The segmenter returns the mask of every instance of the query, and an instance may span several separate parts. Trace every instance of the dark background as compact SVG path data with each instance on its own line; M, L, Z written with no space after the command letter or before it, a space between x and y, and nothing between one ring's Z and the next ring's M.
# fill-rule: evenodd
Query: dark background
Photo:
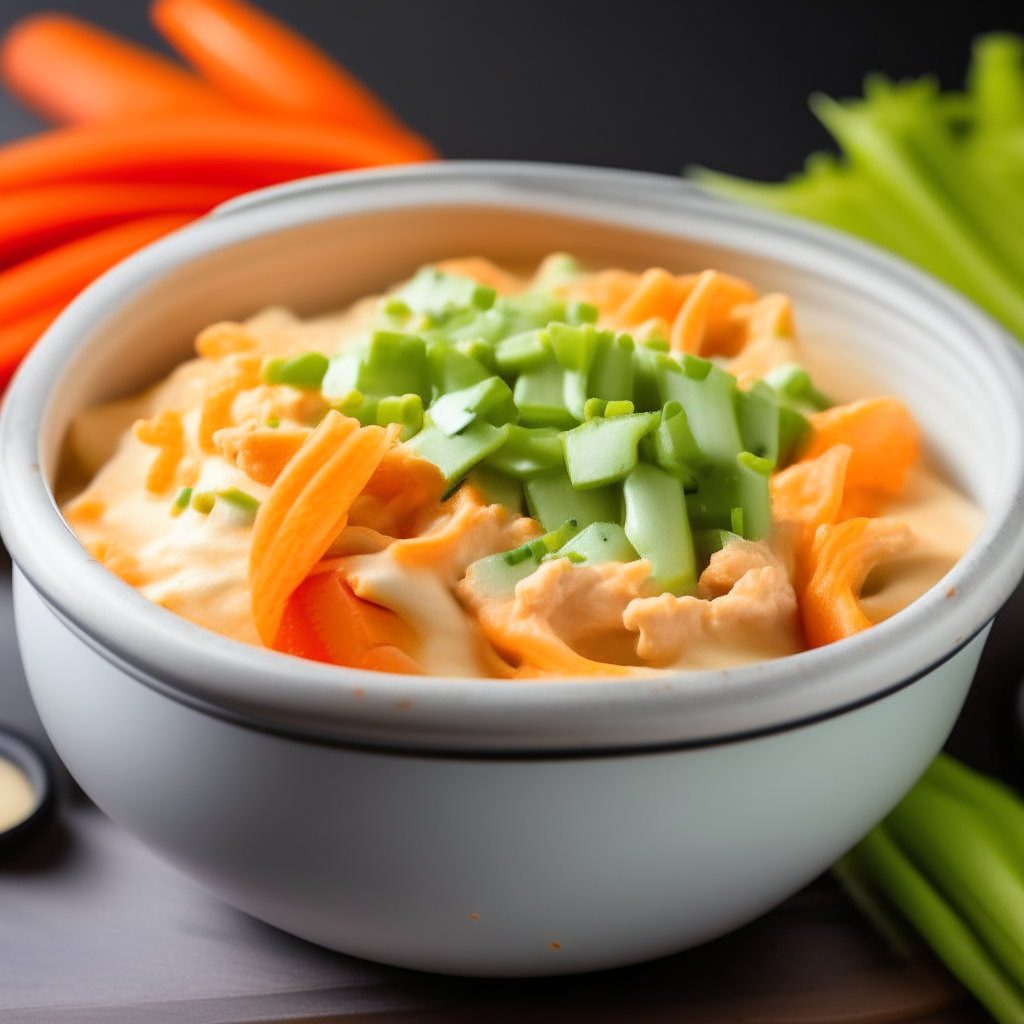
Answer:
M435 141L448 158L514 158L609 165L675 174L691 163L772 181L798 169L809 151L830 146L828 137L807 109L806 97L817 89L838 97L859 95L864 73L879 70L895 78L935 73L945 88L961 87L973 37L995 28L1024 32L1024 4L976 2L951 5L908 3L593 3L529 0L500 4L452 0L349 0L262 0L262 4L325 48L381 94L413 126ZM1013 705L1016 685L1024 671L1024 588L999 617L969 702L949 747L974 765L1024 783L1024 765ZM145 0L65 0L59 7L155 47L165 49L148 23ZM0 95L0 141L42 127L9 97ZM23 15L44 9L33 0L0 0L0 34Z

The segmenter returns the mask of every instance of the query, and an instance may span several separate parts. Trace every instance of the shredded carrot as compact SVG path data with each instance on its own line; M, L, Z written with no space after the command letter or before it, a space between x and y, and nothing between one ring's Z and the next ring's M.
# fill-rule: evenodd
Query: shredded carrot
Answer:
M107 506L105 501L97 497L78 497L63 509L64 518L73 522L94 522L100 518L106 510Z
M7 34L0 49L0 71L9 90L28 107L48 120L72 123L87 123L117 119L138 118L178 111L231 111L235 105L193 74L164 57L68 14L44 13L22 19Z
M660 268L650 268L642 274L633 289L616 311L614 319L617 326L626 329L635 327L652 318L659 318L670 322L674 320L686 299L696 286L700 275L692 274L678 277Z
M711 354L731 355L736 353L722 350L723 343L733 336L728 324L731 312L737 305L754 302L757 293L746 281L718 271L706 270L699 277L674 319L669 340L672 351L696 355Z
M874 490L890 496L900 495L905 485L907 471L920 455L920 430L904 404L895 398L885 397L858 401L810 415L813 433L802 454L802 459L813 458L837 443L849 445L852 449L846 477L848 487Z
M139 440L148 445L157 446L159 450L148 471L146 481L146 488L151 494L158 495L165 493L174 483L178 466L185 452L185 433L180 413L174 410L165 410L153 419L136 421L134 425L134 434Z
M251 423L217 430L212 436L212 443L224 456L251 479L267 486L272 486L287 464L297 453L311 432L310 428L296 427L272 428Z
M214 453L219 450L214 440L214 434L233 425L232 407L235 399L240 392L257 386L261 380L262 359L258 355L242 353L225 359L227 370L226 374L212 384L203 399L197 433L198 445L203 452Z
M446 487L444 477L435 465L419 457L402 445L397 445L387 451L364 490L363 495L386 503L392 525L391 536L406 537L418 531L417 527L422 519L435 517L440 514L441 499Z
M145 582L146 576L138 559L132 554L121 549L113 539L103 538L84 545L90 554L107 569L131 586L140 586Z
M392 556L399 564L418 567L436 565L447 558L462 541L467 531L482 511L488 507L478 489L469 484L463 484L450 500L451 513L440 528L421 535L398 541L390 547Z
M0 392L6 387L21 361L27 353L64 308L64 304L60 303L29 314L11 323L0 325Z
M286 601L326 551L345 524L350 505L369 480L388 448L395 443L401 429L397 423L386 429L374 426L361 427L332 410L282 472L256 516L250 550L250 580L253 614L258 633L268 646L274 641ZM302 457L308 447L310 457Z
M198 355L205 358L216 359L226 355L251 351L259 346L257 339L245 329L243 325L233 321L222 321L213 324L202 330L197 336L195 342L195 349Z
M869 627L871 623L859 605L860 591L870 570L881 561L903 554L913 546L914 536L905 523L885 518L858 518L835 524L818 526L812 550L813 570L800 604L806 637L810 647L818 647L857 633Z
M794 520L814 532L820 524L836 522L843 499L844 484L852 452L850 445L837 443L814 458L805 458L772 476L770 482L773 520Z
M597 308L601 317L606 318L614 316L636 286L639 280L639 274L617 269L609 269L590 275L579 282L575 282L558 290L564 293L567 298L592 304Z

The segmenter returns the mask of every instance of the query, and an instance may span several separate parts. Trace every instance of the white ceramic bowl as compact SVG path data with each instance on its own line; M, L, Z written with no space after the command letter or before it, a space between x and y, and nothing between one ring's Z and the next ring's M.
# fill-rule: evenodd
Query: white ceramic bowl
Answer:
M246 197L131 258L88 289L52 327L11 386L0 427L0 524L16 565L17 626L27 674L46 729L73 774L102 809L214 893L280 928L347 953L424 970L483 975L532 975L609 967L663 955L717 936L763 912L823 870L893 806L940 748L969 686L990 621L1024 571L1024 376L1010 340L981 313L914 269L839 235L711 200L676 180L632 173L531 165L454 163L313 179ZM428 260L473 251L522 266L557 248L574 252L594 265L718 267L793 296L804 337L846 351L907 402L929 438L932 457L989 513L980 537L943 582L894 618L854 638L783 660L731 670L607 682L525 683L394 677L338 669L253 648L205 631L150 603L90 559L61 518L49 491L67 422L80 408L151 383L188 354L197 328L277 301L306 313L333 308L403 277Z

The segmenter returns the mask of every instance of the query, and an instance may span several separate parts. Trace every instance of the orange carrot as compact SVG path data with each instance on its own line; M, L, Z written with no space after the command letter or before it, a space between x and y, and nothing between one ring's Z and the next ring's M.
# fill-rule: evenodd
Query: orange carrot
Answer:
M0 266L7 266L79 237L133 218L168 213L203 213L239 193L239 186L109 183L67 183L18 190L7 195L0 207Z
M853 449L845 480L849 488L862 488L893 496L900 495L905 485L906 473L920 455L920 430L906 407L894 397L862 400L810 415L813 433L801 456L804 460L815 457L837 443L849 445Z
M149 469L146 480L146 488L151 494L158 495L165 493L173 484L178 467L185 452L185 434L181 414L175 410L165 410L153 419L136 421L133 428L135 436L145 444L157 447L159 450Z
M774 475L770 481L772 509L772 516L776 521L791 520L815 530L820 524L836 522L842 502L847 469L853 450L846 444L835 444L817 457L805 458Z
M698 274L677 277L660 268L650 268L641 275L635 287L615 313L615 323L625 329L635 327L652 318L657 317L670 322L674 320L684 302L699 280Z
M357 79L298 33L245 0L155 0L151 8L151 19L166 39L218 90L246 107L285 116L335 121L368 132L416 141L421 159L437 155L430 145L406 129L388 107Z
M327 550L332 540L345 525L349 506L366 485L385 453L396 441L401 428L358 427L358 423L332 410L281 473L257 514L250 549L250 580L253 614L258 633L269 647L275 639L286 601Z
M869 572L877 563L904 553L914 544L913 534L905 523L883 518L857 518L833 525L823 525L818 528L812 550L813 570L801 602L804 629L809 645L815 648L867 629L872 624L859 605L859 593Z
M30 314L12 323L0 325L0 393L4 390L23 358L65 306L62 302Z
M672 352L696 354L736 354L728 351L720 351L720 334L729 332L727 326L730 313L738 304L754 302L757 294L748 283L738 278L713 270L706 270L699 277L676 316L671 329L670 342Z
M136 219L74 241L26 261L0 273L0 325L6 325L71 299L97 276L138 249L193 219L185 213Z
M300 449L311 431L304 427L279 428L244 425L224 428L212 435L213 445L232 463L254 481L271 487L288 463Z
M63 128L0 147L0 191L71 181L152 181L224 183L254 187L330 171L422 160L420 150L399 140L385 139L354 129L245 114L223 116L211 115L175 115L149 121Z
M238 107L195 75L162 56L67 14L45 13L24 18L9 31L0 47L0 73L9 90L31 109L46 119L62 123L87 123L187 111L229 111Z
M591 303L597 307L602 317L614 316L636 287L641 275L620 269L609 269L592 275L577 283L573 283L560 289L569 299Z
M232 409L236 396L242 391L256 387L261 381L261 357L255 354L243 352L225 358L221 373L207 388L203 397L197 431L197 441L201 450L210 453L218 451L219 447L214 438L216 432L234 425Z

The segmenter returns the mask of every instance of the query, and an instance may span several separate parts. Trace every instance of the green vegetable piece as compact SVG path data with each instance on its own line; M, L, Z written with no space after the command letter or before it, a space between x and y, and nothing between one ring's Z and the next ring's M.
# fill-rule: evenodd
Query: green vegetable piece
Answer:
M450 491L470 469L500 447L507 440L511 425L496 427L479 417L453 437L434 424L428 412L422 430L407 443L410 450L438 467L444 477Z
M551 360L552 351L546 330L536 329L513 335L497 343L494 354L498 371L504 375L510 376L538 369Z
M468 388L488 378L491 374L478 360L450 345L442 342L433 342L427 350L427 364L429 377L435 397Z
M736 415L744 450L777 464L780 445L780 407L773 390L763 381L756 381L749 390L738 390L736 397Z
M663 469L680 479L688 492L697 488L697 473L710 467L710 462L698 446L690 429L686 412L679 403L672 401L665 405L658 428L652 435L654 461Z
M662 592L669 592L677 596L695 592L697 580L695 554L684 491L680 481L657 467L641 462L623 482L623 497L625 512L624 533L640 557L649 559L652 566L651 583Z
M430 406L431 421L447 434L453 435L462 430L478 416L497 426L515 422L518 418L518 411L514 403L512 391L500 377L492 376L470 387L444 395Z
M637 444L656 422L655 414L646 413L594 419L562 434L566 465L572 485L578 489L602 486L622 479L634 469L638 460Z
M616 522L621 519L619 489L613 486L582 491L574 489L565 470L535 476L524 485L529 512L546 530L553 530L569 519L575 519L581 529L595 522Z
M592 324L596 323L599 315L599 310L595 305L580 301L575 301L569 303L566 307L566 316L567 320L571 325Z
M603 417L608 404L604 399L596 398L589 398L584 405L584 412L585 420L589 421L593 419Z
M252 496L234 486L216 492L216 499L227 504L238 519L246 525L252 525L261 502Z
M636 560L640 557L629 541L622 527L616 522L591 524L546 558L550 559L568 557L578 564L600 564L612 562L628 562Z
M736 535L743 537L744 533L744 511L742 507L736 507L730 510L730 516L731 532Z
M380 396L413 393L418 394L427 402L430 393L427 385L425 341L418 336L391 332L377 331L372 334L360 367L357 388L365 394Z
M448 274L425 266L409 282L396 292L395 296L406 304L413 312L425 314L434 322L442 322L456 312L470 307L480 310L487 310L493 305L496 295L495 289L480 284L471 278L460 275Z
M1013 33L988 33L974 40L972 60L968 75L968 87L979 124L984 129L995 132L1004 132L1024 125L1024 40Z
M472 339L457 340L454 344L455 351L479 363L487 372L487 376L494 375L497 369L493 346L488 342L479 338L470 338Z
M271 415L268 419L266 425L272 429L276 429L280 427L281 420L279 416L275 415Z
M603 331L598 336L594 357L588 380L588 394L608 401L633 400L634 384L634 350L637 346L629 334L612 335Z
M566 407L564 393L564 371L553 358L547 363L538 369L521 374L515 383L514 400L519 410L521 424L531 427L553 427L564 430L573 427L580 421Z
M376 423L378 400L365 395L357 390L352 390L342 398L332 403L334 408L343 414L358 419L362 427Z
M386 316L400 319L406 318L412 314L411 308L402 300L396 297L384 298L382 310Z
M781 403L798 410L821 411L832 407L833 403L828 397L815 388L807 370L795 363L789 363L775 368L765 375L763 382L773 390Z
M607 418L632 414L634 410L633 402L626 400L619 400L617 401L609 401L604 411L604 416Z
M531 291L503 299L502 304L505 315L506 329L505 337L544 327L554 321L561 322L566 319L566 306L563 300L547 292Z
M637 411L648 412L660 410L664 404L660 380L662 373L683 373L680 364L653 345L650 340L642 344L636 345L633 351L633 401Z
M664 363L659 363L658 379L661 402L678 401L686 412L690 429L701 451L713 461L730 465L740 452L744 450L736 415L737 391L736 379L725 371L707 361L685 356L681 368L682 372L673 371Z
M743 540L742 535L723 529L698 529L693 532L693 536L698 568L698 579L700 574L708 565L712 554L722 549L735 540Z
M192 495L192 487L182 487L177 492L171 506L170 513L172 517L179 517L189 505Z
M382 427L396 422L402 425L402 431L399 437L399 441L407 441L421 430L424 422L424 413L422 399L415 393L401 396L392 396L380 399L376 409L376 423Z
M552 253L544 259L534 278L533 289L537 291L548 291L559 286L569 283L578 277L581 273L580 265L574 257L565 253Z
M558 362L565 370L586 374L590 371L600 344L610 343L614 336L611 332L602 332L587 324L579 326L571 326L564 323L549 323L548 334L553 351Z
M213 509L217 496L215 492L211 491L206 491L202 492L194 492L191 498L191 507L201 514L208 515Z
M488 466L520 481L526 481L539 474L564 467L564 457L560 433L552 428L527 428L519 426L512 426L507 440L504 445L486 459Z
M473 467L467 475L467 480L479 489L485 500L490 504L500 504L517 515L523 514L525 505L523 487L521 482L491 466L486 460Z
M264 383L272 385L286 385L305 390L316 390L320 388L330 362L327 357L317 352L308 352L286 359L270 359L264 363L262 375Z
M575 536L578 531L577 519L572 518L567 520L558 528L528 543L528 548L538 561L556 551Z
M339 401L358 389L363 353L355 350L350 350L331 357L327 370L321 382L321 392L330 400Z
M697 492L686 496L690 519L695 529L723 529L733 531L733 509L740 508L743 512L743 537L754 541L769 535L771 527L769 477L773 463L747 452L737 455L731 466L720 464L699 476Z
M780 468L787 466L796 458L811 430L810 422L798 411L783 405L779 407L779 451L776 465Z
M466 577L473 585L494 601L505 601L514 599L516 584L536 571L538 563L527 549L525 557L513 563L508 562L508 553L491 555L473 562L468 568Z

